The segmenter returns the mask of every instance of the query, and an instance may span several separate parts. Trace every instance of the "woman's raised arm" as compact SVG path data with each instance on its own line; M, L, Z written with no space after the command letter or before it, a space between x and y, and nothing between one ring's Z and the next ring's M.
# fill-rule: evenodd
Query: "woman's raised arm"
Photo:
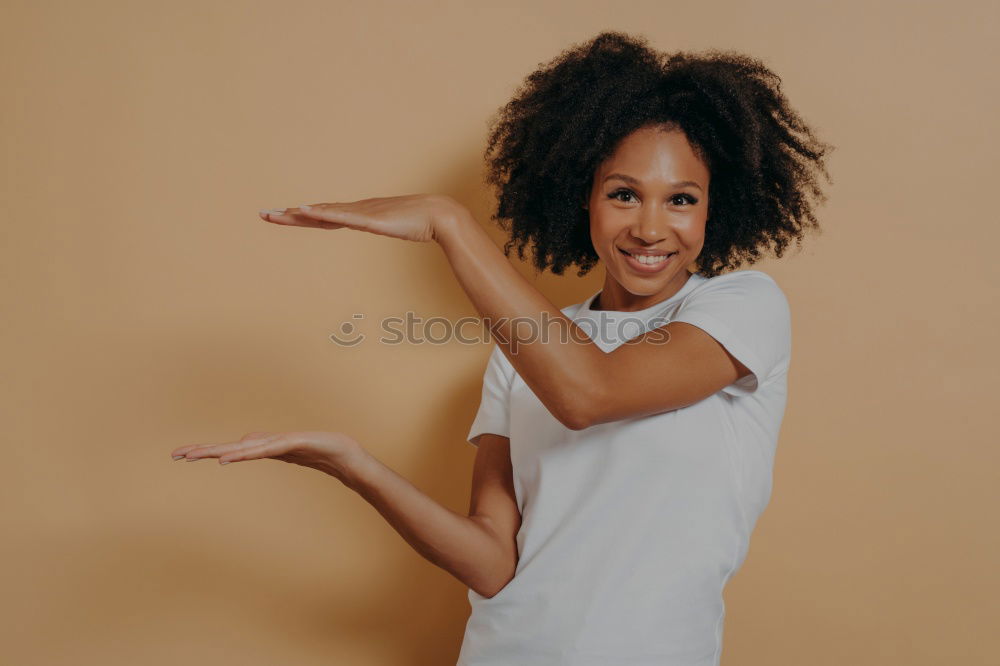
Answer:
M355 202L315 204L311 206L260 212L265 219L278 224L332 229L349 228L411 241L436 242L445 254L456 277L511 364L553 416L570 429L582 429L598 423L661 412L691 404L712 395L746 373L716 340L697 327L669 324L665 328L668 334L684 328L669 344L662 344L663 330L648 333L640 340L606 354L586 333L532 285L514 267L465 207L450 197L433 193L367 199Z

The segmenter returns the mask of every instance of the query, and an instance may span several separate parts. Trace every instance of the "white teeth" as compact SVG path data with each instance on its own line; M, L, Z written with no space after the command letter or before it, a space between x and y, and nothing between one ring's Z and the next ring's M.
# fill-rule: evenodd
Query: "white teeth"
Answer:
M648 265L657 264L662 262L666 260L670 255L653 256L645 255L639 255L631 254L631 256L641 263Z

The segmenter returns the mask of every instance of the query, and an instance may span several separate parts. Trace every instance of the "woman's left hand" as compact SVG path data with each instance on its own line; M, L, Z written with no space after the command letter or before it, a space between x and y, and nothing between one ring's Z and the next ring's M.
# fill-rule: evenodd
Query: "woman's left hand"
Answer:
M319 470L340 478L351 470L366 453L361 444L346 434L337 432L310 431L306 432L252 432L245 435L238 441L220 444L198 444L182 446L173 450L171 454L174 460L184 459L191 461L209 458L218 458L219 464L267 458L275 459Z
M276 224L331 229L346 227L406 240L424 242L436 240L439 226L452 220L464 208L450 196L437 194L413 194L400 196L371 198L348 203L320 203L285 209L259 211L261 217Z

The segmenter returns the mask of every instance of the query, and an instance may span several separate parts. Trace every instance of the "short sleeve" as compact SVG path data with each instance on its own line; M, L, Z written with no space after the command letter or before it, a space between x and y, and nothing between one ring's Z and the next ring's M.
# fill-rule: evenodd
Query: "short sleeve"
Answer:
M787 372L791 351L791 321L789 304L779 285L768 275L760 271L737 271L712 278L691 293L681 305L672 320L689 323L707 332L750 370L750 374L723 388L722 391L734 396L750 395L759 387Z
M494 345L484 373L480 406L469 431L467 439L471 444L478 446L478 438L480 434L489 433L509 437L509 398L513 369L498 346Z

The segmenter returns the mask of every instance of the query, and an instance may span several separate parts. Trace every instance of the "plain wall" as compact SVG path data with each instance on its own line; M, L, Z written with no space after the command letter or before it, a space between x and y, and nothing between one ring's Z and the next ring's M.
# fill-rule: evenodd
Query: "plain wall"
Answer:
M828 203L817 209L825 233L754 267L772 274L790 299L794 319L790 395L778 449L772 499L754 533L746 562L727 587L723 665L865 666L998 663L998 586L996 361L998 113L998 5L992 2L682 3L650 2L202 2L4 2L0 26L2 190L2 405L0 661L7 664L453 665L469 611L463 584L417 555L368 503L328 476L278 461L174 463L168 453L182 444L232 441L253 430L343 430L437 501L466 514L475 448L463 440L476 410L489 344L336 347L327 336L358 312L369 327L383 316L474 316L440 249L357 232L278 227L258 218L259 209L419 192L449 193L468 206L499 244L503 233L489 220L494 195L481 181L487 122L531 70L607 28L643 35L659 50L734 49L762 59L780 75L789 101L834 149ZM581 301L600 287L604 272L539 276L512 256L518 268L559 308Z

